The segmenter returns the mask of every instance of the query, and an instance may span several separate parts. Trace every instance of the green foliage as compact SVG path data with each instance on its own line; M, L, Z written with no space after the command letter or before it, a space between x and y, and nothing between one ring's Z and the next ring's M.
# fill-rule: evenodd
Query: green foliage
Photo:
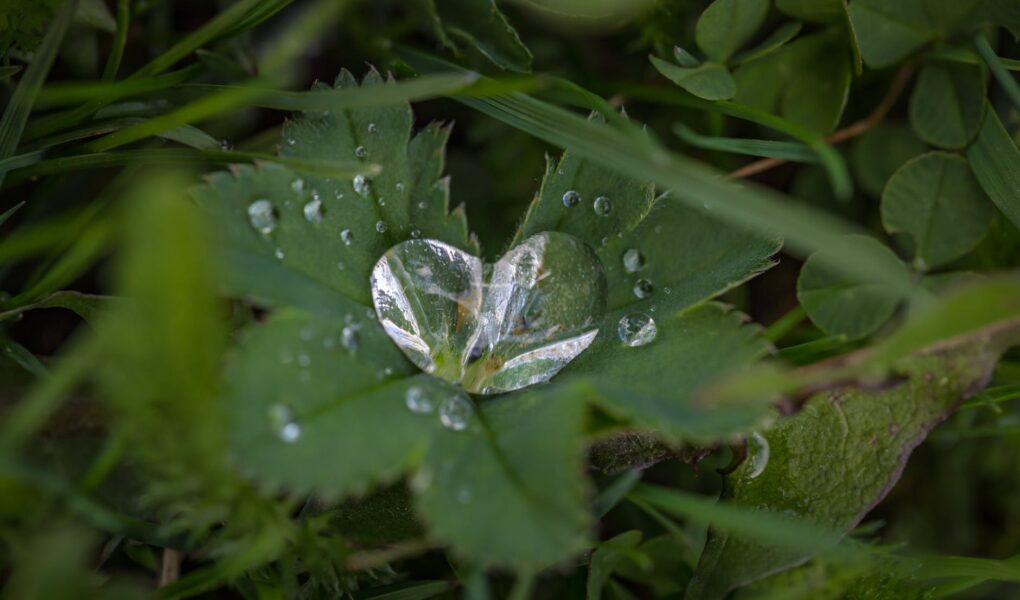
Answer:
M994 216L993 208L972 173L966 160L955 155L931 152L912 160L899 169L891 178L882 195L882 217L885 228L891 233L906 233L912 238L916 265L923 270L944 265L972 250L988 231Z
M0 562L5 596L328 598L528 597L845 598L1009 597L1016 579L1017 405L1020 236L1020 166L1015 108L1020 106L1020 8L1004 0L701 0L697 2L239 0L227 3L80 0L66 3L7 2L0 15L0 488Z
M800 302L814 323L829 335L841 335L852 339L866 336L873 333L889 319L903 298L895 289L883 283L852 278L833 270L826 262L831 258L823 251L808 257L797 283L797 295ZM874 260L884 262L889 269L897 271L905 282L909 277L908 270L892 251L874 239L862 236L852 239L858 255L871 255Z

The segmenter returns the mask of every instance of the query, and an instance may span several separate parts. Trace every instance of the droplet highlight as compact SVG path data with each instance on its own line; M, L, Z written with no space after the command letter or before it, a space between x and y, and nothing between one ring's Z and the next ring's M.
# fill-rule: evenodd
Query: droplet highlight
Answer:
M620 319L618 325L618 335L621 341L628 347L637 347L649 344L654 341L657 335L657 326L653 318L644 314L629 314Z

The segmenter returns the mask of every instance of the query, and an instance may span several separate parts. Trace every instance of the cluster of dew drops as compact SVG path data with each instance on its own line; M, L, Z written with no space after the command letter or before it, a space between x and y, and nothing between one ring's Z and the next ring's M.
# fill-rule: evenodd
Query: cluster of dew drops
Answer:
M628 347L638 347L651 343L657 337L657 325L652 317L643 313L632 313L621 317L618 323L617 332L621 341ZM644 269L646 264L644 255L637 248L630 248L625 251L622 257L622 264L625 271L630 274L634 274ZM639 278L632 289L634 296L639 300L644 300L652 296L655 286L646 278ZM595 198L592 204L593 212L600 217L607 217L612 213L613 207L612 202L608 197L599 195ZM567 190L562 197L563 207L571 209L581 204L582 200L581 194L575 190ZM608 239L602 239L603 246L608 243Z

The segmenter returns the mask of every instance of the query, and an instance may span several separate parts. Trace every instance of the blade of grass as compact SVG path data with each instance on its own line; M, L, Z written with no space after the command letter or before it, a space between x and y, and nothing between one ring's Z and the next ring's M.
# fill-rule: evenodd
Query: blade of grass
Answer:
M17 173L18 180L35 176L136 164L190 165L225 164L253 161L260 161L277 163L301 173L326 177L348 178L358 174L375 175L379 170L378 165L353 162L325 161L291 158L262 153L213 150L198 150L179 148L158 148L96 153L47 159L21 169Z
M992 106L988 104L985 113L984 121L974 142L968 147L966 154L972 170L979 183L992 201L1015 226L1020 228L1020 151L994 110Z
M53 63L73 16L77 4L75 0L68 0L56 14L47 32L9 101L0 120L0 159L5 159L15 154L17 148L37 95L43 84ZM0 186L4 176L0 171Z
M425 77L405 82L366 88L333 90L325 92L309 92L297 96L298 101L287 108L294 110L333 110L366 106L378 106L448 94L469 85L475 81L476 77L468 74ZM222 91L201 98L174 111L112 134L88 144L89 149L98 152L106 151L184 124L193 123L241 106L254 104L272 90L260 85L245 86L224 86ZM284 93L282 97L294 99L294 95Z
M680 123L676 123L673 129L674 133L685 142L697 148L758 157L775 158L797 162L813 164L819 163L819 159L816 153L807 146L801 143L770 140L719 137L703 135Z
M118 0L117 4L116 25L116 29L112 46L106 62L102 76L102 81L110 82L114 80L119 69L126 44L128 29L130 25L130 0Z
M128 79L116 82L109 81L91 82L64 82L47 85L40 90L36 103L40 107L50 107L71 105L99 100L107 104L126 97L177 88L201 72L201 65L192 65L173 72L142 78ZM37 122L44 125L50 116Z
M105 310L105 306L114 302L116 298L112 296L108 296L87 294L71 290L64 290L55 292L33 303L14 307L0 312L0 322L10 319L30 310L45 308L64 308L72 311L88 321L94 320ZM8 306L14 303L8 301Z
M1013 103L1015 108L1020 109L1020 86L1011 74L1007 71L999 57L997 56L984 35L979 33L975 36L974 44L978 52L987 64L990 70L1001 86Z

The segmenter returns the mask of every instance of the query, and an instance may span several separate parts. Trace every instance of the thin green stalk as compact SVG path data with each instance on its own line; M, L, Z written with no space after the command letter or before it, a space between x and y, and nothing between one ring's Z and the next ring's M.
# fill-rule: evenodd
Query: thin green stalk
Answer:
M117 6L116 23L116 30L113 44L102 75L102 81L107 82L114 80L119 69L126 44L128 30L130 25L130 0L118 0Z
M1020 110L1020 86L1011 74L1007 71L1000 58L997 56L984 35L979 33L975 36L974 43L977 50L989 67L992 73L1013 103L1016 108Z

